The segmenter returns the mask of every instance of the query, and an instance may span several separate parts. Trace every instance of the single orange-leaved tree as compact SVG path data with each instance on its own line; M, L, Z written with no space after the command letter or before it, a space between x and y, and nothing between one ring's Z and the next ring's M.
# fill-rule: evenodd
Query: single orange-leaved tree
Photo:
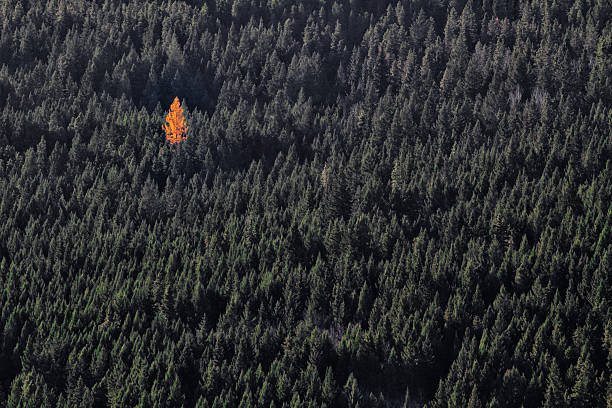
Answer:
M170 110L166 118L167 123L163 125L163 129L166 133L166 138L171 144L178 143L184 140L186 132L188 128L185 124L185 120L183 114L183 109L177 96L171 105Z

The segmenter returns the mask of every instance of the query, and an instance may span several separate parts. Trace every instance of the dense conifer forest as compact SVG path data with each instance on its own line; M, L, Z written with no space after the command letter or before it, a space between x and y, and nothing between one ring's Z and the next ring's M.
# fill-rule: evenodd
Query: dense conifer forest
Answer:
M612 6L609 0L157 0L0 0L0 407L427 407L431 408L612 407ZM176 96L184 108L184 136L168 141L162 126Z

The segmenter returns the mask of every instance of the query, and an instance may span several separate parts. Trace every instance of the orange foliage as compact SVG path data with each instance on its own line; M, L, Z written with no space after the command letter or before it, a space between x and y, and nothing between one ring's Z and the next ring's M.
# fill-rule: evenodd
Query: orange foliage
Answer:
M171 144L178 143L184 140L185 134L188 129L185 125L185 121L183 115L183 109L180 104L178 97L176 97L171 106L168 114L166 118L167 123L163 125L163 129L166 133L166 138Z

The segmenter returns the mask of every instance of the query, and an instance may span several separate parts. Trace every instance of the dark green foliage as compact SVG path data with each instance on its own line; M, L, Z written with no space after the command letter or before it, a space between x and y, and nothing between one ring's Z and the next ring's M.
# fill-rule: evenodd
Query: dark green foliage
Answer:
M603 407L612 405L612 8L607 0L559 1L474 0L406 1L161 1L3 0L0 7L0 405L10 407L416 407ZM169 146L160 127L175 95L182 100L189 129L185 142Z

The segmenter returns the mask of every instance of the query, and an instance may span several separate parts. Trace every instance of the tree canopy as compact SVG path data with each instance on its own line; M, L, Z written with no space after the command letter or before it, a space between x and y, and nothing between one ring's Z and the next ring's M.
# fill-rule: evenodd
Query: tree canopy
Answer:
M10 407L457 407L604 407L612 405L612 6L608 0L380 0L288 1L0 0L0 405Z

